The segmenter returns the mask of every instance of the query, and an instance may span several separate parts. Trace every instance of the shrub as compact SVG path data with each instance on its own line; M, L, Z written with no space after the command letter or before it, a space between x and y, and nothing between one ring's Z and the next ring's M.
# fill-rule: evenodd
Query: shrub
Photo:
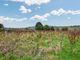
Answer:
M44 30L50 30L50 27L47 25L45 25L44 28Z
M62 31L68 31L68 29L69 28L66 27L62 28Z

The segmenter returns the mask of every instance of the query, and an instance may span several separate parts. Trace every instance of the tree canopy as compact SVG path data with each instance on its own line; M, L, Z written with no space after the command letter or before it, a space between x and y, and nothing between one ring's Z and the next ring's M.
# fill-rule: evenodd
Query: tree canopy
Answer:
M47 25L45 25L44 28L44 30L50 30L50 27Z
M4 28L3 24L0 24L0 29Z
M37 22L35 26L35 29L38 30L43 30L43 26L41 22Z
M3 24L0 24L0 31L3 31L4 29L4 28Z

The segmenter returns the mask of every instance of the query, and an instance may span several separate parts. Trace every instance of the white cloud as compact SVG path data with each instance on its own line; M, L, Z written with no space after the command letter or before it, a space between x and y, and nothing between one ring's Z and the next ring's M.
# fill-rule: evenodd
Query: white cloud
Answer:
M52 15L57 16L65 15L69 14L74 15L80 14L80 10L65 10L62 8L61 8L57 10L53 10L49 13Z
M4 23L3 22L4 17L2 16L0 16L0 23Z
M0 23L2 23L6 21L11 22L16 21L14 22L19 22L26 21L28 19L26 18L14 18L10 17L0 16Z
M45 18L46 18L50 16L50 15L51 14L47 13L42 16Z
M20 6L19 12L20 10L22 14L23 13L31 13L32 12L31 9L28 9L23 6Z
M34 20L38 20L47 21L48 16L50 16L50 14L48 13L45 14L41 16L39 15L35 15L30 18L30 19Z
M38 5L45 4L50 2L50 0L10 0L14 2L19 2L24 3L30 6L31 5Z
M5 17L4 20L9 21L14 21L19 22L27 20L27 18L15 18L9 17Z
M3 4L4 6L8 6L8 4Z
M70 14L72 15L76 15L80 14L80 10L65 10L62 8L61 8L57 10L52 10L51 12L43 14L44 15L35 15L31 17L31 19L36 20L48 21L47 20L47 18L50 16L58 16ZM71 19L71 17L66 18L69 19Z
M33 20L48 20L42 16L38 15L36 15L30 18Z
M80 14L80 10L77 10L73 11L75 10L70 11L70 10L67 12L73 15Z
M58 11L56 10L51 11L52 16L53 15L55 15L59 16L64 14L65 13L67 12L63 9L61 7Z

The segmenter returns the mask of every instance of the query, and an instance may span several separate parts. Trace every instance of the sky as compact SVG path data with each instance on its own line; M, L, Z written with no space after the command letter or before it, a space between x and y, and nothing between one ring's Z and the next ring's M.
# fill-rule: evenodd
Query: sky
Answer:
M80 0L0 0L0 23L4 25L5 27L18 28L26 27L35 26L36 23L39 22L40 22L44 25L47 25L45 24L52 26L69 26L76 25L80 25Z

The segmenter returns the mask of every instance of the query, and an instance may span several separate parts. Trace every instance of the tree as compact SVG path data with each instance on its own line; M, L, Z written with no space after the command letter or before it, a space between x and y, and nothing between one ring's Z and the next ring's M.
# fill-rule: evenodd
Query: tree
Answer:
M45 25L44 28L44 30L50 30L50 27L47 25Z
M55 30L53 26L51 26L50 30L51 28L51 30Z
M43 26L41 22L37 22L35 26L35 29L38 30L43 30Z
M4 28L3 24L0 24L0 29Z
M0 30L1 32L4 28L3 24L0 24Z

